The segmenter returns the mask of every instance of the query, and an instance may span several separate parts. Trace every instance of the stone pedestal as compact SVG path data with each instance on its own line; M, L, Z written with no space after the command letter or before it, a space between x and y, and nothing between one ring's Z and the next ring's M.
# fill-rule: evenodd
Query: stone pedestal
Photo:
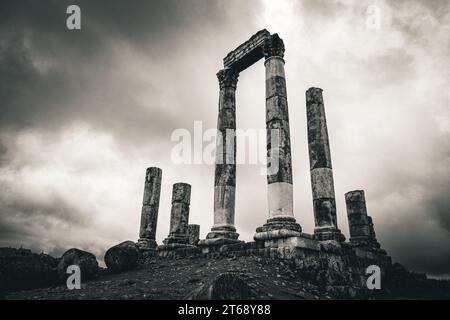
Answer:
M293 236L300 236L302 230L300 225L296 222L293 212L293 195L292 172L291 149L289 120L286 85L284 66L284 44L277 34L266 38L263 49L265 59L266 79L266 119L267 141L267 172L269 217L266 223L261 227L257 228L254 239L259 240L263 237L260 233L264 233L264 237L273 233L270 231L283 230L286 235Z
M138 244L139 249L144 250L156 250L157 244L155 240L157 224L159 206L161 186L162 172L161 168L151 167L147 169L145 178L143 202L141 217L140 230Z
M307 122L308 132L308 144L310 163L311 184L312 188L315 223L315 228L314 233L316 239L324 241L329 240L344 241L345 239L338 228L337 221L335 197L331 158L325 112L321 88L311 88L306 91Z

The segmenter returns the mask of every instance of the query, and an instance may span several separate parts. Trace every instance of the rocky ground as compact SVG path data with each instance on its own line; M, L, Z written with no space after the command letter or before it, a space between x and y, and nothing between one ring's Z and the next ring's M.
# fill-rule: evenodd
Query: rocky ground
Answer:
M111 274L105 271L96 279L83 283L81 290L69 290L64 286L15 292L6 294L4 298L9 299L173 299L194 298L202 292L203 285L212 283L220 274L231 273L241 279L250 290L251 299L332 299L324 290L306 280L291 266L284 262L252 256L253 257L233 257L214 259L209 258L181 259L168 259L156 258L144 265L140 265L135 269L121 274Z
M75 249L70 249L60 258L53 258L24 249L0 248L0 285L0 299L169 299L336 299L425 299L429 298L450 299L450 282L427 279L426 275L411 273L399 264L395 264L382 276L382 290L369 290L352 275L345 277L340 273L323 267L303 268L291 260L276 259L253 254L240 256L233 253L224 253L213 257L189 256L166 258L147 256L141 256L135 264L130 263L136 259L122 252L112 257L122 256L121 260L108 259L110 267L113 260L116 266L120 263L129 265L129 269L118 272L116 268L100 269L94 255ZM68 264L77 264L87 272L81 274L81 289L68 290L65 284L66 275L65 270ZM125 253L133 250L126 242ZM96 268L95 274L90 272Z

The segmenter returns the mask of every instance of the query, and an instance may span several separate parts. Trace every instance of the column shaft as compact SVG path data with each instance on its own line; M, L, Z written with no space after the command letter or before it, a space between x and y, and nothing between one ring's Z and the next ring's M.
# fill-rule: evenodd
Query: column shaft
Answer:
M314 211L315 221L315 236L320 240L344 240L343 236L337 226L336 208L334 186L331 159L324 105L321 88L311 88L306 91L307 122L308 132L308 141L310 164L310 169Z
M264 50L266 77L265 75L266 87L266 120L267 142L267 168L268 198L269 218L264 226L257 228L254 240L261 240L279 236L279 230L288 230L285 234L291 236L300 236L301 226L296 223L293 212L293 194L291 150L289 120L286 84L284 66L284 44L276 33L265 41L263 49Z
M153 249L157 247L155 239L157 224L159 206L161 186L162 172L161 168L151 167L146 170L146 174L144 188L143 204L141 214L141 219L138 246L142 249Z
M235 93L239 74L233 69L226 68L218 72L217 76L219 81L220 88L219 101L219 109L217 131L216 158L214 192L214 224L210 232L207 236L207 239L219 238L234 239L239 238L234 225L235 205L236 171L236 110Z
M350 235L350 243L354 246L365 246L380 247L376 239L375 233L371 217L367 215L367 211L364 190L356 190L345 193L345 197Z
M164 244L187 244L189 239L188 238L189 207L190 204L191 186L185 183L177 183L173 185L172 200L172 204L170 224L170 229L169 236L164 240Z

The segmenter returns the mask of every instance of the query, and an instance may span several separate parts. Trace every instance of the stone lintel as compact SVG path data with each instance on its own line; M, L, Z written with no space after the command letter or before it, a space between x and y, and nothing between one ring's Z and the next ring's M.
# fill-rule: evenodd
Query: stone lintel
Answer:
M263 29L254 34L251 38L240 45L234 50L227 54L227 55L223 60L223 64L225 68L231 68L239 72L244 70L256 62L264 57L263 47L265 40L271 36L270 32L265 29Z

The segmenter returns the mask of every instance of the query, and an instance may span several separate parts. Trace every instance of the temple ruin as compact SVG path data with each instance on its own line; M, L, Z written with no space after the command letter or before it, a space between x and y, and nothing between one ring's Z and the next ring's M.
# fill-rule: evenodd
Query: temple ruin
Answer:
M162 171L157 168L149 168L146 173L139 243L140 250L165 257L177 255L211 255L228 251L243 254L258 254L285 259L293 259L300 264L316 262L321 259L331 267L341 269L351 268L362 274L365 265L376 264L381 267L391 264L391 259L376 240L372 219L367 213L364 190L351 191L345 194L350 235L348 243L338 227L332 166L323 94L321 88L309 88L306 92L306 109L310 171L315 228L313 234L304 233L293 212L293 187L291 149L284 55L285 49L283 41L277 34L271 34L264 28L227 55L223 60L224 68L217 73L219 84L219 93L214 191L214 223L205 239L199 239L199 225L189 225L190 184L176 183L173 187L170 232L163 245L157 246L155 239ZM266 91L267 171L268 211L266 223L256 229L253 242L246 243L240 240L235 226L236 166L236 94L239 73L256 63L264 58Z

